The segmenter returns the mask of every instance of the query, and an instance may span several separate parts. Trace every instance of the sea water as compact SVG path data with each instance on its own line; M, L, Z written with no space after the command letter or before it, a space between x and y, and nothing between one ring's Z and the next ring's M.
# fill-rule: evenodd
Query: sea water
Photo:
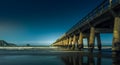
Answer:
M56 50L55 48L53 49L49 49L43 50L43 49L39 51L40 50L5 50L0 51L0 65L119 65L120 63L119 64L119 59L120 57L112 57L111 52L94 52L92 53L80 51L66 51Z

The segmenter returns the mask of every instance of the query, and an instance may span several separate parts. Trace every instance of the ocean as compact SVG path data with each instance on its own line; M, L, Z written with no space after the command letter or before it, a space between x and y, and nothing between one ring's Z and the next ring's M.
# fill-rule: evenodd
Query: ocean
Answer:
M21 51L21 49L17 50L14 49L13 51L13 49L11 50L4 49L0 50L0 65L120 65L120 61L119 63L120 60L119 58L120 58L119 56L113 56L111 53L111 51L103 51L99 52L96 50L95 52L91 53L87 51L75 51L61 50L60 48L54 47L42 47L41 49L41 46L39 50L34 49L34 50L23 49L25 50L22 49Z

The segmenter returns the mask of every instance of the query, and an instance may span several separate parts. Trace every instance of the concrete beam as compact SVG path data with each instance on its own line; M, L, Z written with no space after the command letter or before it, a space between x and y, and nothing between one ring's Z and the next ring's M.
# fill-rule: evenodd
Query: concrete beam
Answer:
M95 33L112 33L114 31L112 29L108 28L95 28Z

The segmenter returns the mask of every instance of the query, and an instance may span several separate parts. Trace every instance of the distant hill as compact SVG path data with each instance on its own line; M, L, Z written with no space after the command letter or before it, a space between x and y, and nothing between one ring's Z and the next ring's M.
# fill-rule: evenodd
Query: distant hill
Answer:
M16 46L16 45L12 43L8 43L4 40L0 40L0 46Z

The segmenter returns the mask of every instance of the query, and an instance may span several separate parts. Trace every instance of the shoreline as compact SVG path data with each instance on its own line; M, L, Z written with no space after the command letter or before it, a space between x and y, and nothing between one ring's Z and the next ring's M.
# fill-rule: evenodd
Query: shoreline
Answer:
M41 47L43 46L39 47L0 47L0 50L49 50L53 49L53 50L66 51L70 51L70 50L71 49L59 47L49 47L51 46L47 47ZM107 49L112 49L112 47L108 46L104 47L102 47L102 50ZM95 47L94 46L94 50L97 50L99 48ZM88 48L89 47L85 47L83 48L87 50ZM76 50L71 50L72 51L76 51ZM77 52L78 51L79 51L78 49Z

